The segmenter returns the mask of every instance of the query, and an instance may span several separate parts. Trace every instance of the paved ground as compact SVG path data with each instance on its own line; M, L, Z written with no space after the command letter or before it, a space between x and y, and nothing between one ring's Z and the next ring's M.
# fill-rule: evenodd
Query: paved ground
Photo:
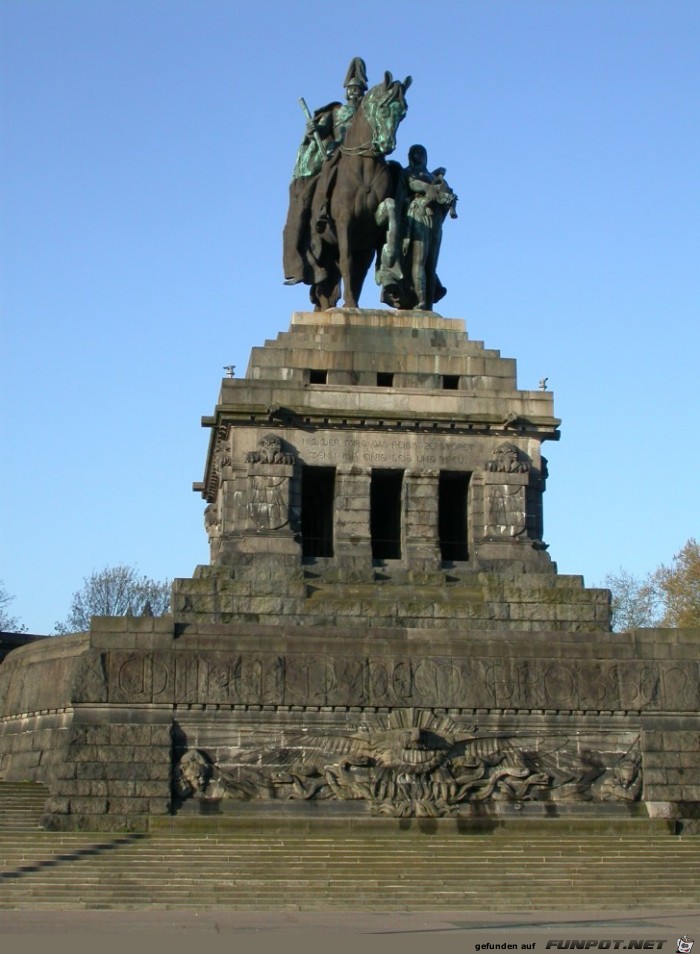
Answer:
M162 910L134 911L38 911L34 910L0 911L0 930L8 950L9 935L29 937L92 937L165 936L171 941L181 937L194 946L227 936L232 940L266 936L288 950L287 939L332 937L334 947L341 938L358 938L362 952L372 949L371 940L382 940L382 950L390 950L389 943L400 942L401 951L414 949L408 942L417 941L428 954L439 944L442 951L447 940L460 939L460 949L470 951L482 944L482 951L493 950L495 945L535 943L538 951L547 951L547 941L573 939L608 940L612 943L599 949L606 950L625 950L629 940L654 941L647 949L661 950L663 954L676 954L676 939L685 933L695 940L694 954L700 954L700 912L696 910L665 911L651 908L633 912L567 912L523 914L492 914L488 912L418 913L320 912L261 912Z

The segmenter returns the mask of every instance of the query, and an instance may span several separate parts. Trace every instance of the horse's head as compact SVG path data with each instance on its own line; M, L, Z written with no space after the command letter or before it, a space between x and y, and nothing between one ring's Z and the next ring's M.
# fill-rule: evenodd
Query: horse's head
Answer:
M372 145L377 155L387 155L392 153L396 147L396 131L407 112L405 94L412 81L410 76L403 82L393 80L392 73L386 72L383 82L369 90L363 100L363 109L368 120L372 131Z

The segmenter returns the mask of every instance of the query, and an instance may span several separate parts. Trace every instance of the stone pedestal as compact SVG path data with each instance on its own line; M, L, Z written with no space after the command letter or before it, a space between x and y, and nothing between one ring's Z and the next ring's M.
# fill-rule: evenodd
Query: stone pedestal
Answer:
M235 603L243 619L265 623L340 625L410 625L432 627L447 618L473 625L605 630L609 625L608 597L603 591L585 590L579 577L559 577L542 538L542 496L547 472L540 445L559 436L550 392L517 390L514 362L468 338L462 321L425 313L335 309L325 313L295 313L290 330L252 353L246 379L225 379L215 414L202 422L212 430L204 482L195 485L205 498L216 591L209 600L198 599L200 582L176 581L175 608L183 620L198 623L232 621L231 610L213 610ZM252 600L261 595L241 561L247 554L283 557L279 596L286 598L284 615ZM304 594L298 592L299 571L309 583ZM304 509L304 497L316 512L310 522ZM243 579L253 586L247 593L239 589ZM293 576L292 590L284 582Z
M12 651L0 668L0 779L44 781L51 789L43 824L60 829L147 830L149 819L183 811L276 816L400 818L414 816L499 819L523 804L539 805L546 816L592 817L599 807L625 818L633 809L650 817L691 818L700 815L698 631L652 630L616 635L438 629L423 633L408 629L349 631L246 624L206 626L185 625L166 619L99 618L87 634L42 641Z
M173 616L160 619L94 619L89 633L14 648L0 666L0 778L45 780L51 790L44 823L57 828L147 829L151 818L180 812L322 817L497 817L537 804L542 818L566 813L698 817L700 802L700 632L652 631L611 635L609 591L585 588L580 577L559 575L543 541L542 500L548 471L541 444L560 437L550 392L518 390L514 362L468 338L463 323L432 314L341 310L295 314L290 329L253 352L245 379L224 379L215 412L202 423L212 430L204 478L195 488L203 495L212 561L173 586Z

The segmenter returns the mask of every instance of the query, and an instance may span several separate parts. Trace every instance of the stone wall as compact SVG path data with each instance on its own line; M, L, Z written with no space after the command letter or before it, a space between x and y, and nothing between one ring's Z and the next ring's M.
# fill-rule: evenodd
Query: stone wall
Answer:
M116 674L109 669L111 645L146 659L145 646L152 650L164 638L170 646L173 632L172 619L114 618L101 630L98 622L93 633L47 639L13 651L0 667L0 779L11 781L33 780L47 783L50 793L43 825L67 829L146 830L148 816L166 813L170 810L172 763L172 706L144 705L138 683L130 684L130 667ZM122 690L123 705L112 705L112 700L119 697L117 686Z
M700 631L648 630L619 635L411 628L367 629L192 625L161 619L99 618L89 633L16 649L0 667L0 778L44 780L51 790L44 823L50 827L144 830L150 816L212 802L229 812L274 811L441 814L500 813L527 802L549 813L586 810L601 802L625 812L635 805L651 814L690 817L698 813L700 761ZM200 778L199 790L183 776L183 756Z
M25 633L4 632L0 632L0 663L4 659L9 652L16 648L38 640L48 638L44 636L24 634Z
M295 314L290 329L252 353L246 379L224 379L214 415L202 421L212 431L203 481L194 486L203 496L212 563L173 585L173 618L94 618L90 632L13 648L0 667L0 779L43 781L50 789L44 824L53 828L146 830L151 817L178 812L418 815L489 815L534 809L546 815L593 810L693 818L700 807L700 631L651 630L612 635L609 591L584 588L582 577L559 575L543 540L543 497L548 471L541 444L559 437L551 393L517 389L514 362L468 338L462 322L431 314L341 310Z

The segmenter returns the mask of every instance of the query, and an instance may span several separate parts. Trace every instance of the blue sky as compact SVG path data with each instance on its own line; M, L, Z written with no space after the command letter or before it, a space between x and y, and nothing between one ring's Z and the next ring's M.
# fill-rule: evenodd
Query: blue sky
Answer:
M547 375L562 425L562 440L544 447L551 467L545 502L545 537L561 573L582 573L590 586L621 566L639 575L672 558L689 536L700 536L698 406L700 290L700 136L698 131L700 7L696 0L452 0L433 5L415 2L234 2L230 0L6 0L0 5L2 382L2 546L0 578L16 598L10 609L34 632L47 632L66 615L72 593L92 570L126 561L154 578L186 576L208 559L201 498L189 489L202 475L208 435L199 422L215 405L224 364L244 374L250 349L287 328L292 311L307 309L306 289L282 286L281 240L290 174L303 126L299 95L313 108L342 96L342 81L350 58L364 56L372 84L387 70L414 79L395 157L403 162L410 144L422 141L460 196L459 220L446 222L440 273L449 295L438 306L441 315L466 318L469 335L517 360L519 387L532 390ZM370 279L361 304L376 307L378 296Z

